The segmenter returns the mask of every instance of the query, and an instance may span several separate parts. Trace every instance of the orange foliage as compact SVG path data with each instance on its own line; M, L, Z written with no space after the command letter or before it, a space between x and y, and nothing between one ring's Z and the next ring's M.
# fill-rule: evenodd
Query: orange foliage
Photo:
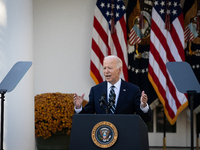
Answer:
M36 137L38 137L42 136L44 139L50 137L52 133L54 134L58 132L67 133L65 134L69 135L71 130L72 124L72 119L74 112L73 94L69 94L61 93L57 92L59 93L45 93L38 95L35 96L35 133ZM83 102L83 107L88 103L85 99Z

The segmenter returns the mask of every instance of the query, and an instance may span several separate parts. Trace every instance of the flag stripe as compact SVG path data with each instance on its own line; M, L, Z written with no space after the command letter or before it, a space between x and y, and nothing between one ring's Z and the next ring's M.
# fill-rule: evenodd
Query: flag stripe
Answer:
M191 23L187 26L186 27L184 31L184 36L185 42L193 41L195 37L196 38L198 35L196 28L196 27L193 26L193 23Z
M98 74L100 74L101 78L104 80L104 78L101 77L105 77L103 75L103 66L100 62L99 64L100 60L100 57L99 59L98 55L95 54L93 50L91 53L91 55L93 58L93 63L98 70L100 70ZM100 78L100 80L101 80L101 79Z
M91 70L93 70L90 74L95 82L97 84L104 81L102 80L104 79L102 79L100 74L99 74L98 70L93 63L92 61L90 64Z
M124 35L124 39L123 44L124 42L127 46L127 39L126 26L126 20L124 15L122 20L121 18L119 21L119 22L122 28L123 33L122 31L123 36L122 34L123 37Z
M112 6L114 5L113 9L114 13L111 13L111 2L106 0L97 0L96 7L95 5L94 20L93 26L92 47L90 71L90 74L96 83L100 83L105 80L105 78L102 72L103 72L103 60L105 56L110 55L115 55L122 59L123 66L123 70L121 76L121 77L127 81L128 81L128 71L127 67L128 63L127 50L127 42L126 37L127 39L126 30L126 12L124 4L122 0L118 0L114 2ZM112 14L113 14L115 22L115 32L113 35L111 32L111 20ZM120 6L118 10L117 6Z
M152 76L150 79L150 81L154 81L153 82L153 84L152 84L155 90L158 94L159 99L160 99L164 106L168 111L167 110L168 116L170 116L172 118L176 117L175 116L174 112L173 111L169 105L167 100L165 96L164 98L162 95L166 95L166 92L159 80L154 71L153 70L153 69L150 65L149 67L149 72L148 76ZM153 80L152 79L153 77Z
M163 84L161 85L165 85L169 87L168 90L172 95L173 96L169 96L174 99L175 102L176 100L177 107L180 107L180 102L179 104L178 99L175 93L175 91L176 93L175 88L169 79L168 73L167 73L165 64L164 63L157 50L153 51L155 52L154 54L154 58L157 63L157 65L159 61L159 65L155 68L161 68L158 70L157 71L161 70L160 71L159 73L157 72L156 74L160 74L159 82ZM175 105L173 104L169 105L167 99L166 101L166 96L164 99L166 104L171 106L172 107ZM151 43L151 49L154 49L152 48L153 46ZM165 93L164 95L166 95Z
M187 99L185 95L177 90L175 85L170 75L167 70L166 65L168 61L185 61L184 48L184 42L183 19L183 15L180 6L173 5L174 1L167 0L172 3L169 9L173 10L173 13L170 13L170 19L171 29L167 30L165 28L165 13L163 13L166 8L165 4L159 0L154 0L154 6L152 10L151 30L150 39L150 43L149 66L149 72L148 77L164 107L166 116L171 124L174 124L180 111L184 109L187 105Z
M103 66L103 61L104 55L94 40L93 38L92 41L92 48L95 54L99 56L100 62Z
M121 31L123 32L120 33L121 35L118 34L118 38L119 37L121 36L125 38L122 38L121 42L120 42L122 46L122 48L125 47L127 48L127 38L126 27L126 23L125 14L122 19L119 20L120 25L119 26L121 27ZM126 63L125 67L127 68L128 64L128 60L127 49L125 50L122 49L123 56L121 56L124 60L125 65ZM124 74L126 72L127 73L129 72L125 71L124 70ZM127 75L129 74L125 75L127 77L129 76ZM128 78L126 79L128 82Z
M93 35L94 39L93 37L92 42L95 42L98 47L101 51L104 56L108 55L107 54L107 50L106 52L107 47L104 42L101 38L97 38L99 37L99 35L95 29L93 29ZM101 44L98 44L99 43ZM103 49L105 50L102 50Z
M184 42L181 41L184 41L184 34L183 34L184 32L182 28L180 27L182 27L180 23L179 19L176 19L173 23L172 27L172 31L170 32L171 34L171 39L173 39L174 43L176 46L179 54L181 58L179 58L181 59L176 61L183 61L185 60L185 56L183 52L184 48ZM177 25L178 24L180 25Z
M127 66L125 62L123 51L120 44L116 34L112 34L112 39L113 39L116 50L118 56L121 56L122 61L123 65L123 72L125 73L124 76L125 80L128 80L127 76L128 77L127 71L125 70L127 70Z
M168 45L166 40L162 40L164 39L165 39L165 38L160 29L154 21L154 20L151 21L152 25L151 38L157 38L153 40L156 41L154 40L158 40L158 42L154 43L156 46L157 51L159 49L161 49L158 47L162 46L162 50L164 51L160 52L160 55L163 55L161 54L165 55L161 57L164 59L166 58L168 59L163 62L167 62L168 60L175 61L175 60L171 53L170 54L170 49ZM155 36L154 34L155 32Z
M104 30L99 22L95 16L94 19L94 28L97 32L98 34L99 35L94 37L93 35L93 38L97 38L97 40L102 40L106 46L108 50L109 51L110 51L109 48L108 41L105 39L108 39L108 35L107 34ZM102 45L100 42L99 45ZM105 49L104 49L102 50L107 50Z
M154 61L155 59L154 64L155 62L160 65L155 66L155 63L154 65L156 69L155 70L156 74L160 74L159 81L162 84L160 85L164 85L166 84L168 88L169 93L172 93L168 96L170 96L170 98L172 98L175 103L169 104L172 108L173 106L175 110L176 108L174 107L176 103L176 107L179 108L182 104L183 103L178 100L178 97L182 99L182 98L186 97L184 96L182 97L183 94L180 94L180 92L176 91L175 85L174 84L172 80L173 79L169 79L169 76L167 72L165 71L167 70L162 58L161 58L160 54L163 52L159 53L158 52L152 43L150 43L151 48L149 49L155 49L154 54ZM168 104L168 100L167 102L165 97L164 99L166 104ZM167 92L165 93L162 92L162 95L166 95ZM151 64L154 62L148 62ZM160 87L159 88L160 90Z
M130 44L136 45L134 44L139 43L141 42L141 38L139 37L134 29L135 28L132 28L129 35L129 40Z

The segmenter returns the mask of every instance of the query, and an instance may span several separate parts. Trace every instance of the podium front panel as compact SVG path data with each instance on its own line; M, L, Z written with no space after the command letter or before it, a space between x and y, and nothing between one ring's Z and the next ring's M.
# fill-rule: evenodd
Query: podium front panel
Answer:
M125 115L117 114L113 115L97 114L76 114L73 116L72 131L71 129L70 144L70 150L85 150L83 149L92 150L100 150L104 149L115 150L149 150L148 133L147 127L146 125L140 117L141 116L135 115ZM104 147L99 146L95 144L94 139L92 136L92 132L94 132L95 127L102 122L108 122L116 127L117 133L117 138L115 143L111 146L106 148ZM105 146L110 145L106 143ZM104 146L104 145L104 144L99 144Z

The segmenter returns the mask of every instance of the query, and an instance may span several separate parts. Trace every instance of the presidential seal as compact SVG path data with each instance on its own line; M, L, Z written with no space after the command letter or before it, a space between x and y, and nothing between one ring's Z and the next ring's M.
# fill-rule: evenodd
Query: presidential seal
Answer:
M118 136L118 132L115 126L111 123L106 121L104 121L97 123L93 128L91 134L92 139L95 145L96 145L101 148L108 148L115 144L115 143L117 140Z

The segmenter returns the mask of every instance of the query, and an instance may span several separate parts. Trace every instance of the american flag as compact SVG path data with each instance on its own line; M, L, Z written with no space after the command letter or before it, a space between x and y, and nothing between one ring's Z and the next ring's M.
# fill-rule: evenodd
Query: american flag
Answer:
M152 12L152 14L150 40L149 69L148 77L156 92L160 100L163 105L165 114L169 121L172 125L176 122L178 114L186 107L187 107L188 103L186 95L181 93L176 89L175 85L166 68L166 63L169 61L185 61L184 48L184 28L183 21L184 23L183 17L182 10L180 6L180 0L154 0L154 6Z
M125 6L123 2L123 0L97 0L96 7L95 5L94 20L93 27L92 44L92 48L90 64L90 74L92 78L96 84L103 82L105 79L103 75L103 60L105 56L111 55L115 55L121 58L123 63L123 71L121 75L121 76L124 80L128 81L128 72L127 65L128 67L127 45L126 24L126 11ZM112 28L113 32L110 32Z

